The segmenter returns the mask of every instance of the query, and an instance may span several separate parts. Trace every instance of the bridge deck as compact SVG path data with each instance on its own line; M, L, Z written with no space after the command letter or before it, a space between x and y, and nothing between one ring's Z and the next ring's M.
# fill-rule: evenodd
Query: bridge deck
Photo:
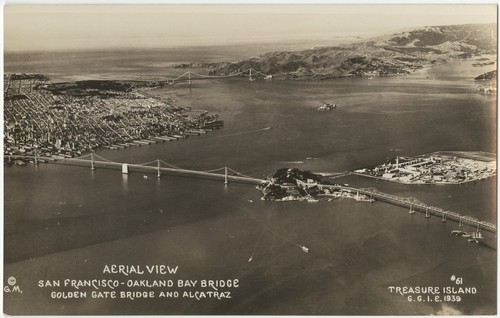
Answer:
M437 207L430 206L413 198L405 198L381 192L373 188L366 189L364 188L356 188L337 185L321 185L321 187L337 190L346 190L359 193L384 202L400 206L406 207L412 210L426 213L426 216L434 215L443 218L443 220L450 220L476 227L492 233L496 233L496 225L490 222L482 221L475 218L451 211L447 211ZM160 172L175 175L223 180L227 177L228 181L253 184L261 184L266 181L262 179L233 175L226 175L217 173L175 168L160 167ZM71 165L83 165L89 167L91 163L89 159L73 158L62 159L47 157L37 157L37 159L42 159L52 163ZM134 171L154 173L158 172L158 167L148 166L137 164L127 164L130 171ZM99 167L121 170L123 163L93 160L94 166ZM35 156L22 156L16 155L10 156L6 155L5 158L20 159L35 159Z
M220 180L225 180L225 175L223 174L176 168L159 167L161 173L183 176L206 178ZM63 158L37 157L39 161L40 159L58 164L85 166L90 167L91 161L86 159L74 158ZM262 184L266 180L255 178L233 175L227 175L228 181L253 184ZM158 172L158 167L148 166L137 164L127 164L130 171L154 173ZM94 167L109 168L119 170L121 170L123 163L94 160ZM16 155L10 157L13 159L30 159L34 160L35 156L20 156Z
M415 211L421 212L443 218L443 220L450 220L455 221L461 224L465 224L479 228L492 233L496 233L496 225L490 222L482 221L475 218L451 211L447 211L437 207L429 206L426 204L415 199L409 198L405 198L377 191L374 189L363 189L341 186L331 186L338 190L347 190L369 196L380 201L400 206L406 207Z

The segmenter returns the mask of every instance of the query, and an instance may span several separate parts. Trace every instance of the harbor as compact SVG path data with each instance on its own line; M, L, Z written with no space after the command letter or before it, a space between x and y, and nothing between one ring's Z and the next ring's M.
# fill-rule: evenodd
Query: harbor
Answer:
M404 156L411 157L444 149L481 150L494 153L490 140L493 133L483 122L494 114L486 96L469 94L474 85L463 80L452 82L409 78L350 78L318 82L270 81L241 79L193 81L191 95L186 84L155 89L152 93L165 97L174 95L182 107L201 108L220 115L224 129L184 139L130 146L117 150L103 148L93 153L118 164L97 163L93 173L89 162L60 164L62 158L45 159L49 164L32 164L34 153L24 166L5 167L5 274L17 277L22 284L23 296L7 294L7 311L27 314L60 313L64 304L64 314L92 314L110 312L117 314L228 314L362 314L435 314L441 310L441 304L411 305L387 294L387 287L396 284L448 284L451 274L466 277L468 285L479 287L477 296L464 299L457 308L463 313L494 312L496 281L496 239L493 233L481 228L484 238L477 244L452 234L460 225L450 216L445 223L439 211L427 218L421 204L412 215L409 205L386 204L381 196L373 202L354 200L358 193L347 188L369 189L403 198L417 198L419 202L496 225L496 209L491 199L495 196L496 179L489 178L473 182L435 186L390 182L344 173L385 161L392 148L405 149ZM162 264L175 261L180 269L179 279L210 279L239 278L241 286L234 298L223 301L201 301L182 299L140 300L132 301L123 299L77 300L48 299L47 291L36 286L38 279L59 279L61 273L77 272L81 279L93 279L106 264ZM262 194L255 190L256 183L224 182L224 168L213 178L180 176L163 169L157 179L157 158L169 164L188 170L203 171L227 167L261 180L284 166L325 173L325 177L338 176L331 183L350 184L343 192L346 199L318 196L315 201L274 202L260 199ZM333 101L340 107L327 113L316 111L318 100ZM150 162L147 168L128 166L128 173L122 173L123 163L140 164ZM461 232L474 233L478 226L463 222ZM390 130L396 124L405 129ZM136 140L152 140L151 135Z

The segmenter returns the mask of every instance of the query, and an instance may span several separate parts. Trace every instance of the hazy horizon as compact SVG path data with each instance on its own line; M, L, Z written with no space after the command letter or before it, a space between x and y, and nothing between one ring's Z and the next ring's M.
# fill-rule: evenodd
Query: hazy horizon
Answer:
M442 4L436 5L234 5L5 5L4 10L4 53L68 51L151 50L173 48L255 44L290 43L309 43L321 46L355 41L355 37L367 38L424 26L497 23L497 5L473 5L469 4L449 5Z
M172 46L154 47L118 47L72 48L52 50L41 50L37 49L12 51L4 50L5 55L6 54L40 53L40 54L57 52L61 53L84 52L90 53L95 52L128 51L155 51L172 50L195 49L203 49L209 47L222 47L245 46L255 45L262 46L298 45L299 46L305 46L309 44L317 47L326 46L330 44L334 45L340 43L350 43L357 40L371 38L372 34L369 35L365 36L360 35L348 37L337 37L326 39L298 39L286 41L269 41L265 42L261 41L251 42L240 41L242 42L225 43L189 44ZM373 36L378 36L382 34L373 34Z

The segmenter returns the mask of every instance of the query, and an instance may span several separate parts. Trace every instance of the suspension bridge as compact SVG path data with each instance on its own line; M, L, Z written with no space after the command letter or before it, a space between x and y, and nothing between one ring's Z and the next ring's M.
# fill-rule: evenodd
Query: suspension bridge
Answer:
M123 174L127 174L133 171L147 173L155 173L157 178L161 178L163 174L200 178L224 181L224 183L235 182L260 185L271 181L252 177L236 171L228 167L222 167L214 169L201 171L180 168L159 159L143 163L126 163L116 162L103 157L92 152L92 153L79 157L73 158L62 158L44 157L38 156L35 152L35 156L9 155L3 156L9 160L21 159L26 160L31 160L35 165L41 161L58 164L90 167L93 172L97 168L102 168L120 170ZM428 205L413 197L403 197L381 192L374 188L357 188L339 185L332 185L318 184L319 189L327 189L335 191L345 191L364 195L370 198L370 201L375 200L399 206L408 208L411 215L417 212L425 213L426 218L433 216L439 217L443 223L448 220L458 222L460 230L465 224L476 228L476 234L480 234L482 230L496 234L496 225L490 222L482 221L476 218L440 208Z
M178 83L187 83L191 85L193 81L197 80L218 79L223 79L239 77L248 77L249 81L254 81L256 78L261 77L265 79L272 79L272 74L265 74L259 71L251 68L245 70L233 73L226 75L207 75L199 74L194 72L188 71L180 75L175 78L166 80L171 85Z
M179 168L160 159L155 160L143 163L125 163L113 161L96 154L91 153L80 157L72 158L59 158L36 156L23 156L19 155L5 156L8 160L25 159L33 161L35 165L42 161L46 162L66 165L87 166L93 171L97 168L105 168L109 169L120 170L125 174L132 172L155 173L159 179L163 174L167 174L181 176L205 178L208 179L223 180L225 184L232 182L255 184L261 184L266 180L251 177L236 171L229 167L222 167L214 169L202 171Z

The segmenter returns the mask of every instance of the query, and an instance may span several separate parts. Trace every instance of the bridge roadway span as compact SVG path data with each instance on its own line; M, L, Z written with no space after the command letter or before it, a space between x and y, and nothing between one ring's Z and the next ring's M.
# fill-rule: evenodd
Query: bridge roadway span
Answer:
M337 190L347 190L353 192L358 192L371 198L391 204L409 208L412 211L417 211L425 213L426 217L430 217L432 215L441 217L443 221L450 220L458 222L460 225L465 224L476 227L480 230L481 229L496 234L496 225L490 222L482 221L472 217L455 212L446 210L436 207L430 206L413 198L405 198L381 192L373 188L356 188L337 185L332 186L325 186Z
M225 175L216 173L176 168L160 167L160 172L174 175L196 177L220 180L225 181ZM48 162L57 164L85 166L90 167L91 161L87 159L71 158L63 158L41 157L39 155L38 160L42 159ZM265 182L265 180L261 179L241 176L229 175L228 173L227 177L228 181L241 183L258 184ZM150 166L146 166L138 164L127 164L130 171L157 173L159 167ZM108 168L121 170L123 163L93 160L94 167ZM22 156L12 155L10 159L30 159L34 160L35 156Z
M337 185L320 185L321 188L329 188L333 190L345 190L362 194L383 202L409 208L412 211L417 211L425 213L426 217L435 216L441 217L443 221L450 220L458 222L460 224L466 224L496 234L496 225L492 223L484 221L452 211L447 211L437 207L430 206L413 198L405 198L381 192L373 188L356 188ZM226 175L215 173L176 168L170 168L160 167L161 172L169 173L175 175L213 179L220 180L225 180ZM48 162L69 165L82 165L89 166L91 161L87 159L71 158L62 159L47 157L36 157L42 159ZM227 175L228 181L253 184L263 184L266 180L241 176ZM93 160L95 167L109 168L121 170L123 163ZM134 169L139 172L158 172L158 167L139 165L141 164L127 164L129 169ZM11 155L10 159L35 159L35 156L27 156Z

